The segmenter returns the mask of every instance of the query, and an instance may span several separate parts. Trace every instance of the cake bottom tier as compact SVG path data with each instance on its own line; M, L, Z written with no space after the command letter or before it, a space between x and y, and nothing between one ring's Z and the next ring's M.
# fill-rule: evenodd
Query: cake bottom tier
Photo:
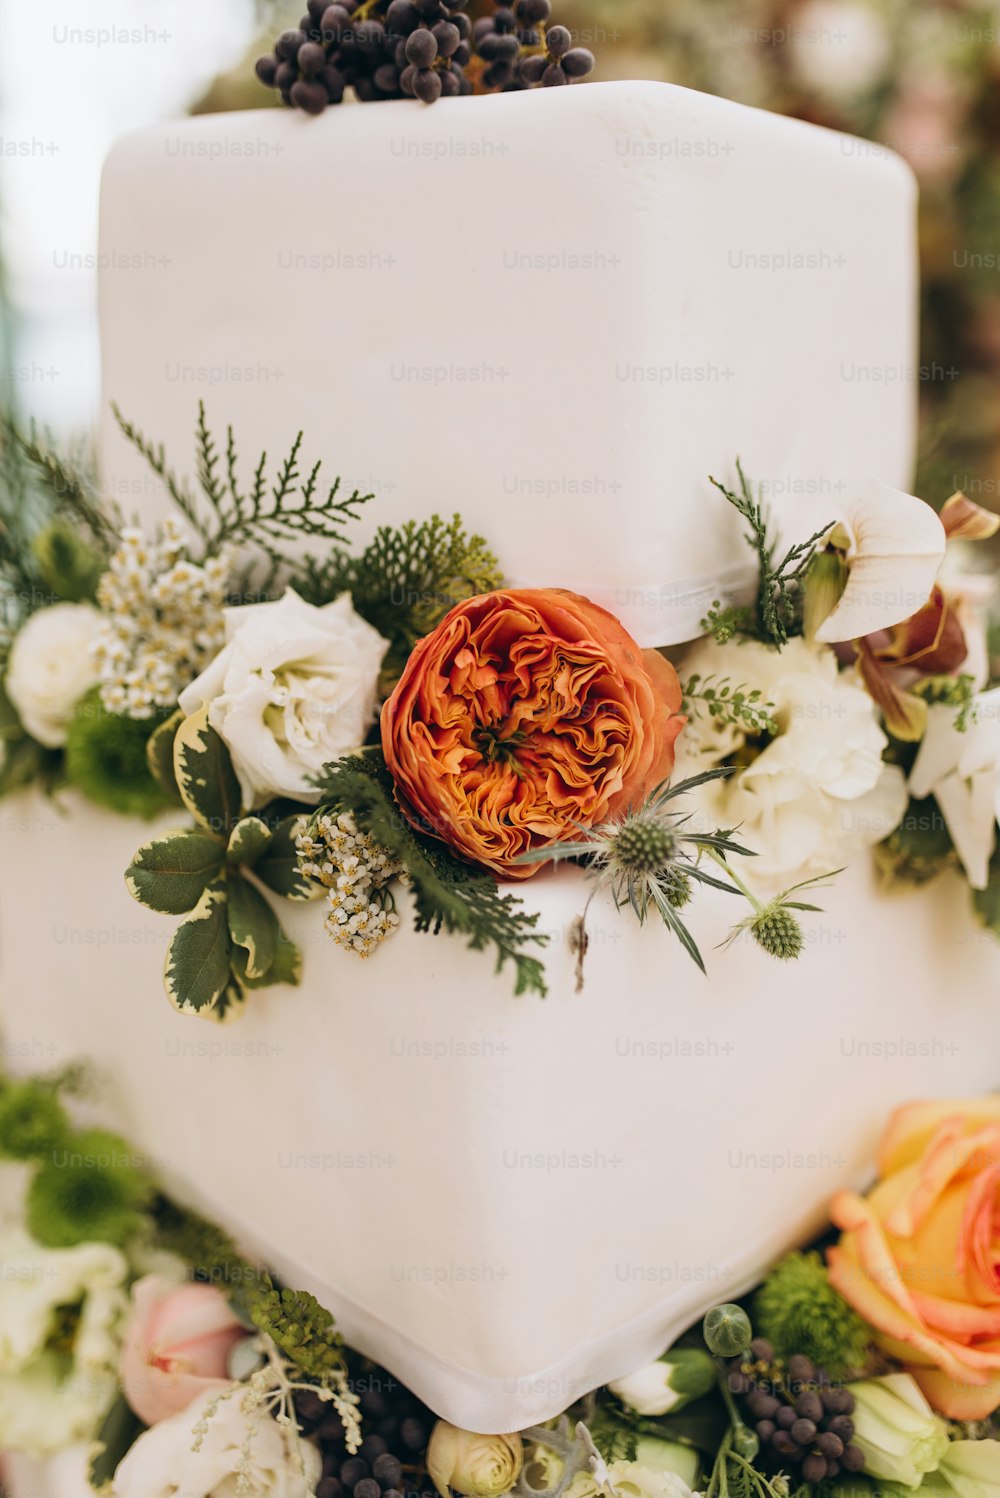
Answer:
M404 926L364 962L334 947L323 931L322 907L282 905L281 916L306 959L302 986L255 993L240 1021L224 1028L173 1012L162 992L162 964L174 921L136 906L121 875L148 828L66 800L65 813L33 793L6 804L0 896L0 963L6 1060L16 1071L40 1070L90 1055L108 1080L108 1114L169 1188L225 1225L290 1283L313 1292L335 1313L347 1341L386 1366L443 1417L481 1432L518 1429L556 1414L581 1393L645 1362L710 1305L745 1290L776 1256L820 1228L832 1192L864 1181L886 1112L908 1098L979 1092L996 1084L1000 952L967 914L967 892L950 877L914 896L882 897L864 861L819 896L826 912L808 917L806 950L798 963L775 963L745 939L713 951L742 909L723 894L698 901L691 923L710 967L705 980L669 933L594 900L584 991L577 993L568 934L589 887L579 870L541 875L521 890L548 933L549 998L513 997L510 973L493 976L490 956Z

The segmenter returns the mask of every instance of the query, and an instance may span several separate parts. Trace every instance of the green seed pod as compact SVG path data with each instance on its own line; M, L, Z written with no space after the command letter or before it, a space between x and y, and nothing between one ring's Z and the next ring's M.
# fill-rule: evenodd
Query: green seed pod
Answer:
M758 1454L760 1447L760 1440L756 1433L746 1425L741 1424L734 1429L732 1441L732 1448L735 1454L750 1462L754 1460Z
M801 954L804 943L802 928L795 916L776 900L765 907L749 924L750 933L759 946L769 955L779 960L794 960Z
M752 1338L752 1327L746 1312L733 1302L712 1307L703 1320L703 1337L710 1351L717 1357L728 1358L737 1357L748 1349Z

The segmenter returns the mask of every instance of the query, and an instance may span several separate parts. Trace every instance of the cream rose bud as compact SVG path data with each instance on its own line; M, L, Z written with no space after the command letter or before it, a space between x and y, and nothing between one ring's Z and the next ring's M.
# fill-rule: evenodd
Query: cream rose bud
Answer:
M523 1449L520 1434L482 1435L467 1431L439 1420L433 1429L427 1450L426 1463L428 1472L442 1498L448 1498L450 1488L469 1498L499 1498L510 1490L519 1478L523 1464Z
M321 607L309 605L290 588L279 601L225 610L226 645L212 663L179 695L180 706L187 715L208 704L209 722L229 748L247 809L258 808L279 795L315 805L320 796L311 779L328 763L361 746L374 717L378 676L388 644L354 609L348 593Z
M57 603L32 615L15 637L10 653L5 683L6 692L28 734L48 749L62 747L76 703L97 683L98 675L91 649L103 621L100 612L88 603Z
M716 1376L713 1361L707 1353L698 1348L679 1348L673 1350L657 1361L644 1366L624 1378L610 1383L608 1387L622 1402L644 1417L660 1416L677 1410L691 1400L702 1396L715 1386Z

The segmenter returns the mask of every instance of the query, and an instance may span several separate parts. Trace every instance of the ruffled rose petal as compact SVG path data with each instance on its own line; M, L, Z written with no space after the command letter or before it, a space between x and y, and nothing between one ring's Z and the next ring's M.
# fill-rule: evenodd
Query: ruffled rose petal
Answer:
M925 502L883 484L870 476L860 482L844 516L852 540L847 583L838 603L816 632L816 640L829 644L858 639L904 620L921 608L928 599L945 551L945 531L939 518Z
M879 1145L877 1160L880 1177L887 1177L918 1161L943 1120L959 1117L965 1120L967 1127L978 1129L988 1124L1000 1124L1000 1093L970 1099L933 1101L916 1101L897 1108L891 1115Z
M995 1156L1000 1140L1000 1130L989 1128L967 1135L964 1121L959 1115L942 1120L929 1142L919 1164L916 1183L912 1191L884 1220L886 1231L895 1237L910 1238L918 1231L946 1188L970 1161L985 1150L992 1148Z
M947 1418L958 1421L974 1421L988 1418L1000 1404L1000 1375L981 1383L964 1382L939 1369L927 1369L914 1367L910 1371L931 1405Z

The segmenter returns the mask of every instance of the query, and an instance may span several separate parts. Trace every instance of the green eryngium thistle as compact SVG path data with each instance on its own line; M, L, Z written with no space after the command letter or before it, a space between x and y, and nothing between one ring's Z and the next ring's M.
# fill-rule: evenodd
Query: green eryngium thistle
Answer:
M577 988L582 987L582 962L586 947L585 921L590 902L600 889L609 889L618 908L629 906L641 925L654 907L703 973L706 968L696 943L677 912L691 900L694 883L706 884L732 894L748 893L738 881L734 881L724 855L754 856L751 850L734 841L730 833L717 829L709 834L688 829L689 815L674 809L673 801L701 785L732 773L723 767L700 773L672 786L668 780L655 788L641 806L592 829L581 829L585 834L579 841L562 843L526 853L519 861L541 863L588 857L594 883L577 932ZM707 872L700 861L705 854L718 862L730 881Z
M766 902L758 901L733 872L726 866L731 878L754 907L753 913L735 926L723 946L728 946L744 932L748 933L760 948L769 955L780 961L795 960L801 955L805 940L801 925L793 911L820 912L820 906L788 898L799 890L814 887L827 887L825 882L840 873L840 869L802 881L790 887Z

